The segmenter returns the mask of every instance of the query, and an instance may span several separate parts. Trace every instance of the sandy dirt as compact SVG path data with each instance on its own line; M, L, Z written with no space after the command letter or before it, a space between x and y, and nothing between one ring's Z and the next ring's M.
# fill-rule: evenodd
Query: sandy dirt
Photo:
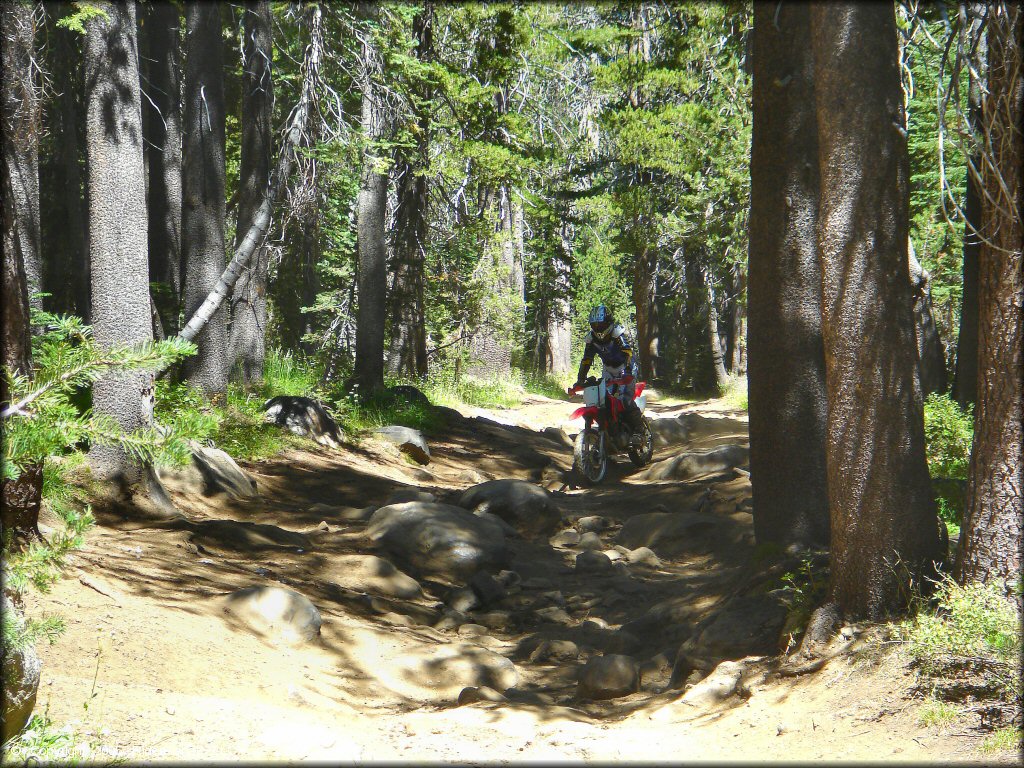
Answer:
M572 449L540 431L563 423L575 405L535 396L518 409L492 412L475 408L430 441L432 462L419 469L387 443L368 438L338 450L294 451L243 467L256 479L261 497L245 502L172 490L175 504L196 524L176 529L138 527L103 515L53 593L33 599L35 612L62 614L69 629L56 645L39 648L44 666L37 710L85 735L91 759L203 761L247 760L360 762L382 760L515 762L519 761L886 760L941 762L992 759L975 751L981 735L960 725L947 732L917 724L920 700L910 697L911 674L897 658L865 649L833 659L818 673L783 679L772 673L776 658L752 659L743 678L746 694L704 710L680 702L681 690L666 690L669 669L648 667L640 693L600 703L577 698L574 678L581 662L531 662L528 651L542 636L571 638L588 654L608 651L616 629L660 603L671 605L680 636L653 646L642 636L631 654L639 660L673 657L680 638L728 595L749 571L753 549L749 480L737 471L683 482L642 483L630 463L619 460L598 489L574 489L564 484ZM547 622L532 617L525 589L509 604L520 619L477 636L437 627L437 593L402 600L338 590L331 571L343 558L370 552L359 521L347 520L342 509L381 505L398 488L420 488L446 500L479 481L492 478L529 479L551 488L567 526L581 516L601 514L614 523L603 535L611 545L618 526L635 513L688 509L711 488L712 508L744 534L725 545L664 559L659 567L618 569L612 577L587 577L571 571L575 551L550 546L545 539L516 540L513 568L524 577L550 581L568 618ZM319 641L299 648L277 647L227 623L222 596L240 587L282 583L312 599L324 619ZM656 461L677 452L746 443L746 416L718 401L670 405L663 401L650 405L655 418L698 412L718 427L656 451ZM471 660L485 650L512 659L518 672L517 697L458 706L458 694L474 671L438 674L452 658ZM309 546L287 546L267 539L253 523L306 535Z

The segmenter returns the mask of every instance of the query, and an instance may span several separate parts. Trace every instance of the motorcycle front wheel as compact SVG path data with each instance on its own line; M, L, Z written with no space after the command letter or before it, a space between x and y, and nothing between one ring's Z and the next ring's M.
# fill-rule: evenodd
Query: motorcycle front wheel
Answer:
M653 433L648 419L644 416L642 419L643 429L641 443L641 447L637 449L631 447L628 452L631 460L634 465L638 467L642 467L649 463L653 456Z
M607 470L608 460L607 454L602 445L600 433L594 428L582 430L576 438L574 449L574 468L579 476L588 484L599 484L604 478Z

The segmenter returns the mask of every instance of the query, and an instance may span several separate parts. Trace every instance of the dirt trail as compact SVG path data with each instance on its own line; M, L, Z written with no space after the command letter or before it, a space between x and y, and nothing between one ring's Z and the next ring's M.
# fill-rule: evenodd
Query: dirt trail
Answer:
M769 658L751 661L744 678L745 694L712 709L689 706L676 690L666 690L676 649L749 574L753 548L748 478L732 470L671 482L642 482L632 466L615 465L601 488L583 490L563 487L572 449L541 429L563 423L573 405L536 396L515 411L470 412L429 441L433 459L425 469L412 465L390 444L368 439L334 452L295 451L245 467L257 481L261 497L247 501L174 493L177 507L206 527L175 530L125 527L103 517L63 581L35 609L65 615L69 629L57 645L40 648L44 668L38 708L59 723L71 723L97 742L92 758L116 757L137 760L327 760L340 762L402 759L439 761L852 759L934 761L979 759L973 739L919 727L904 670L890 658L872 662L870 653L835 659L813 676L778 680ZM367 552L362 521L345 519L344 508L379 506L397 489L417 487L448 501L469 486L488 478L520 478L551 488L567 526L584 515L604 515L612 525L600 535L610 548L621 525L636 514L695 508L720 517L728 535L667 557L656 567L617 568L610 575L580 575L571 570L576 552L538 539L516 539L514 569L535 586L509 598L509 622L478 635L431 626L439 618L437 594L407 599L372 597L336 588L331 573L344 556ZM322 642L298 648L277 648L225 623L220 597L243 586L282 583L308 596L323 614ZM606 702L579 701L575 693L576 663L529 660L530 651L543 638L570 639L587 653L625 651L646 664L641 692ZM507 702L456 706L461 684L435 672L454 654L471 660L482 648L512 659L518 671L517 695ZM651 404L657 418L699 413L704 428L656 449L656 457L746 442L746 417L718 401L681 405ZM297 547L289 532L303 533L308 544Z

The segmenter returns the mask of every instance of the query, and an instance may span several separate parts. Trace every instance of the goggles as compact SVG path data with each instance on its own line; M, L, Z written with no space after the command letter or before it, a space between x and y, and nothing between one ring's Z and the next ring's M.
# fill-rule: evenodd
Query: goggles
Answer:
M608 334L612 323L611 320L606 320L599 322L591 323L590 325L594 333L598 336L602 338Z

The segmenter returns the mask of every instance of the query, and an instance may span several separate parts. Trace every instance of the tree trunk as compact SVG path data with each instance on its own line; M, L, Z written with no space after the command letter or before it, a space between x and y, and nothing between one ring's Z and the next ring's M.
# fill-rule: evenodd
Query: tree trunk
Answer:
M944 349L932 313L930 274L918 262L912 241L908 241L908 259L911 289L911 298L915 323L918 368L922 393L926 397L931 393L947 391L948 381Z
M831 519L831 562L829 599L847 620L879 619L906 606L912 582L919 585L942 554L924 449L923 406L917 375L915 330L909 294L907 247L909 204L907 181L908 165L894 10L891 5L838 2L811 6L811 24L819 148L820 190L818 222L818 250L822 276L822 325L828 399L826 461Z
M724 362L724 351L718 330L719 320L718 312L716 307L712 276L709 271L705 271L705 276L707 311L707 324L708 342L711 352L711 363L714 374L716 387L720 393L724 390L729 382Z
M186 53L184 159L182 224L185 265L185 314L190 317L214 289L225 267L225 112L220 2L199 2L192 0L186 3ZM187 380L210 396L222 396L228 386L227 310L221 306L197 336L198 354L185 361L183 368Z
M656 265L657 255L654 248L645 244L637 255L634 268L633 299L636 311L637 349L637 358L643 380L653 382L658 373L658 324L655 305L656 295Z
M701 263L696 255L688 252L684 263L685 281L686 286L683 311L683 333L685 342L684 365L685 378L692 393L702 396L717 396L720 391L717 364L721 362L721 350L716 329L713 338L710 331L711 315L716 316L714 321L717 325L717 314L709 304L710 289L706 267Z
M242 131L239 191L235 249L239 247L242 235L250 229L264 199L269 193L271 169L273 84L272 79L272 19L269 1L246 2L243 18ZM231 318L230 339L231 368L237 365L242 384L247 386L263 378L267 316L266 288L269 257L267 247L262 245L233 288L230 309Z
M404 163L398 194L398 208L396 214L395 270L391 301L392 335L388 359L388 369L392 372L420 376L427 375L427 356L424 305L424 264L427 235L428 177L431 117L427 109L418 106L416 159ZM428 1L413 22L413 35L416 40L416 57L422 63L433 59L433 6ZM429 104L433 94L428 89L416 95Z
M135 3L100 3L105 14L88 19L85 49L87 113L86 126L90 195L90 242L93 334L100 349L153 340L148 279L147 224L135 10ZM152 424L154 381L151 372L129 371L106 375L93 385L93 409L97 415L113 418L126 433ZM94 475L105 480L117 479L131 486L144 478L144 470L117 446L93 444L89 455Z
M356 348L354 379L364 397L383 386L386 280L385 218L388 175L380 170L379 148L376 143L382 138L384 123L384 104L376 80L380 75L379 54L367 40L364 44L364 68L362 87L362 129L367 146L364 153L362 173L357 205L358 289Z
M981 166L982 198L979 262L979 343L977 395L974 417L974 436L967 488L967 504L956 571L959 582L1001 583L1008 596L1020 585L1024 473L1022 423L1024 416L1024 277L1022 273L1022 249L1024 241L1021 213L1024 206L1021 177L1024 158L1024 138L1020 127L1024 118L1024 13L1018 3L998 2L990 4L988 18L988 82L982 110L984 145L990 149Z
M571 370L573 362L571 357L572 347L570 294L571 296L570 273L570 242L564 230L560 234L561 252L553 255L550 266L553 273L553 283L551 290L550 307L546 316L545 353L544 371L550 374L559 375Z
M799 543L827 546L829 542L829 515L825 455L827 399L821 324L821 270L818 262L817 229L819 180L813 58L810 48L810 5L785 3L778 10L773 2L754 3L750 238L748 276L748 331L747 362L750 459L755 537L758 542Z
M173 335L177 333L181 308L182 282L182 156L180 12L178 6L166 0L148 3L149 13L145 26L149 56L147 97L144 102L148 148L147 154L149 178L149 259L150 281L159 286L154 292L154 300L166 333Z
M38 281L40 239L38 162L39 100L33 70L35 31L33 4L3 2L0 6L0 59L4 68L0 86L0 198L2 202L2 257L3 261L2 362L6 371L30 377L32 371L28 264L34 265ZM0 532L12 534L17 542L39 537L38 524L42 485L42 463L24 467L16 480L0 480ZM10 399L5 372L0 372L0 401L6 406Z

